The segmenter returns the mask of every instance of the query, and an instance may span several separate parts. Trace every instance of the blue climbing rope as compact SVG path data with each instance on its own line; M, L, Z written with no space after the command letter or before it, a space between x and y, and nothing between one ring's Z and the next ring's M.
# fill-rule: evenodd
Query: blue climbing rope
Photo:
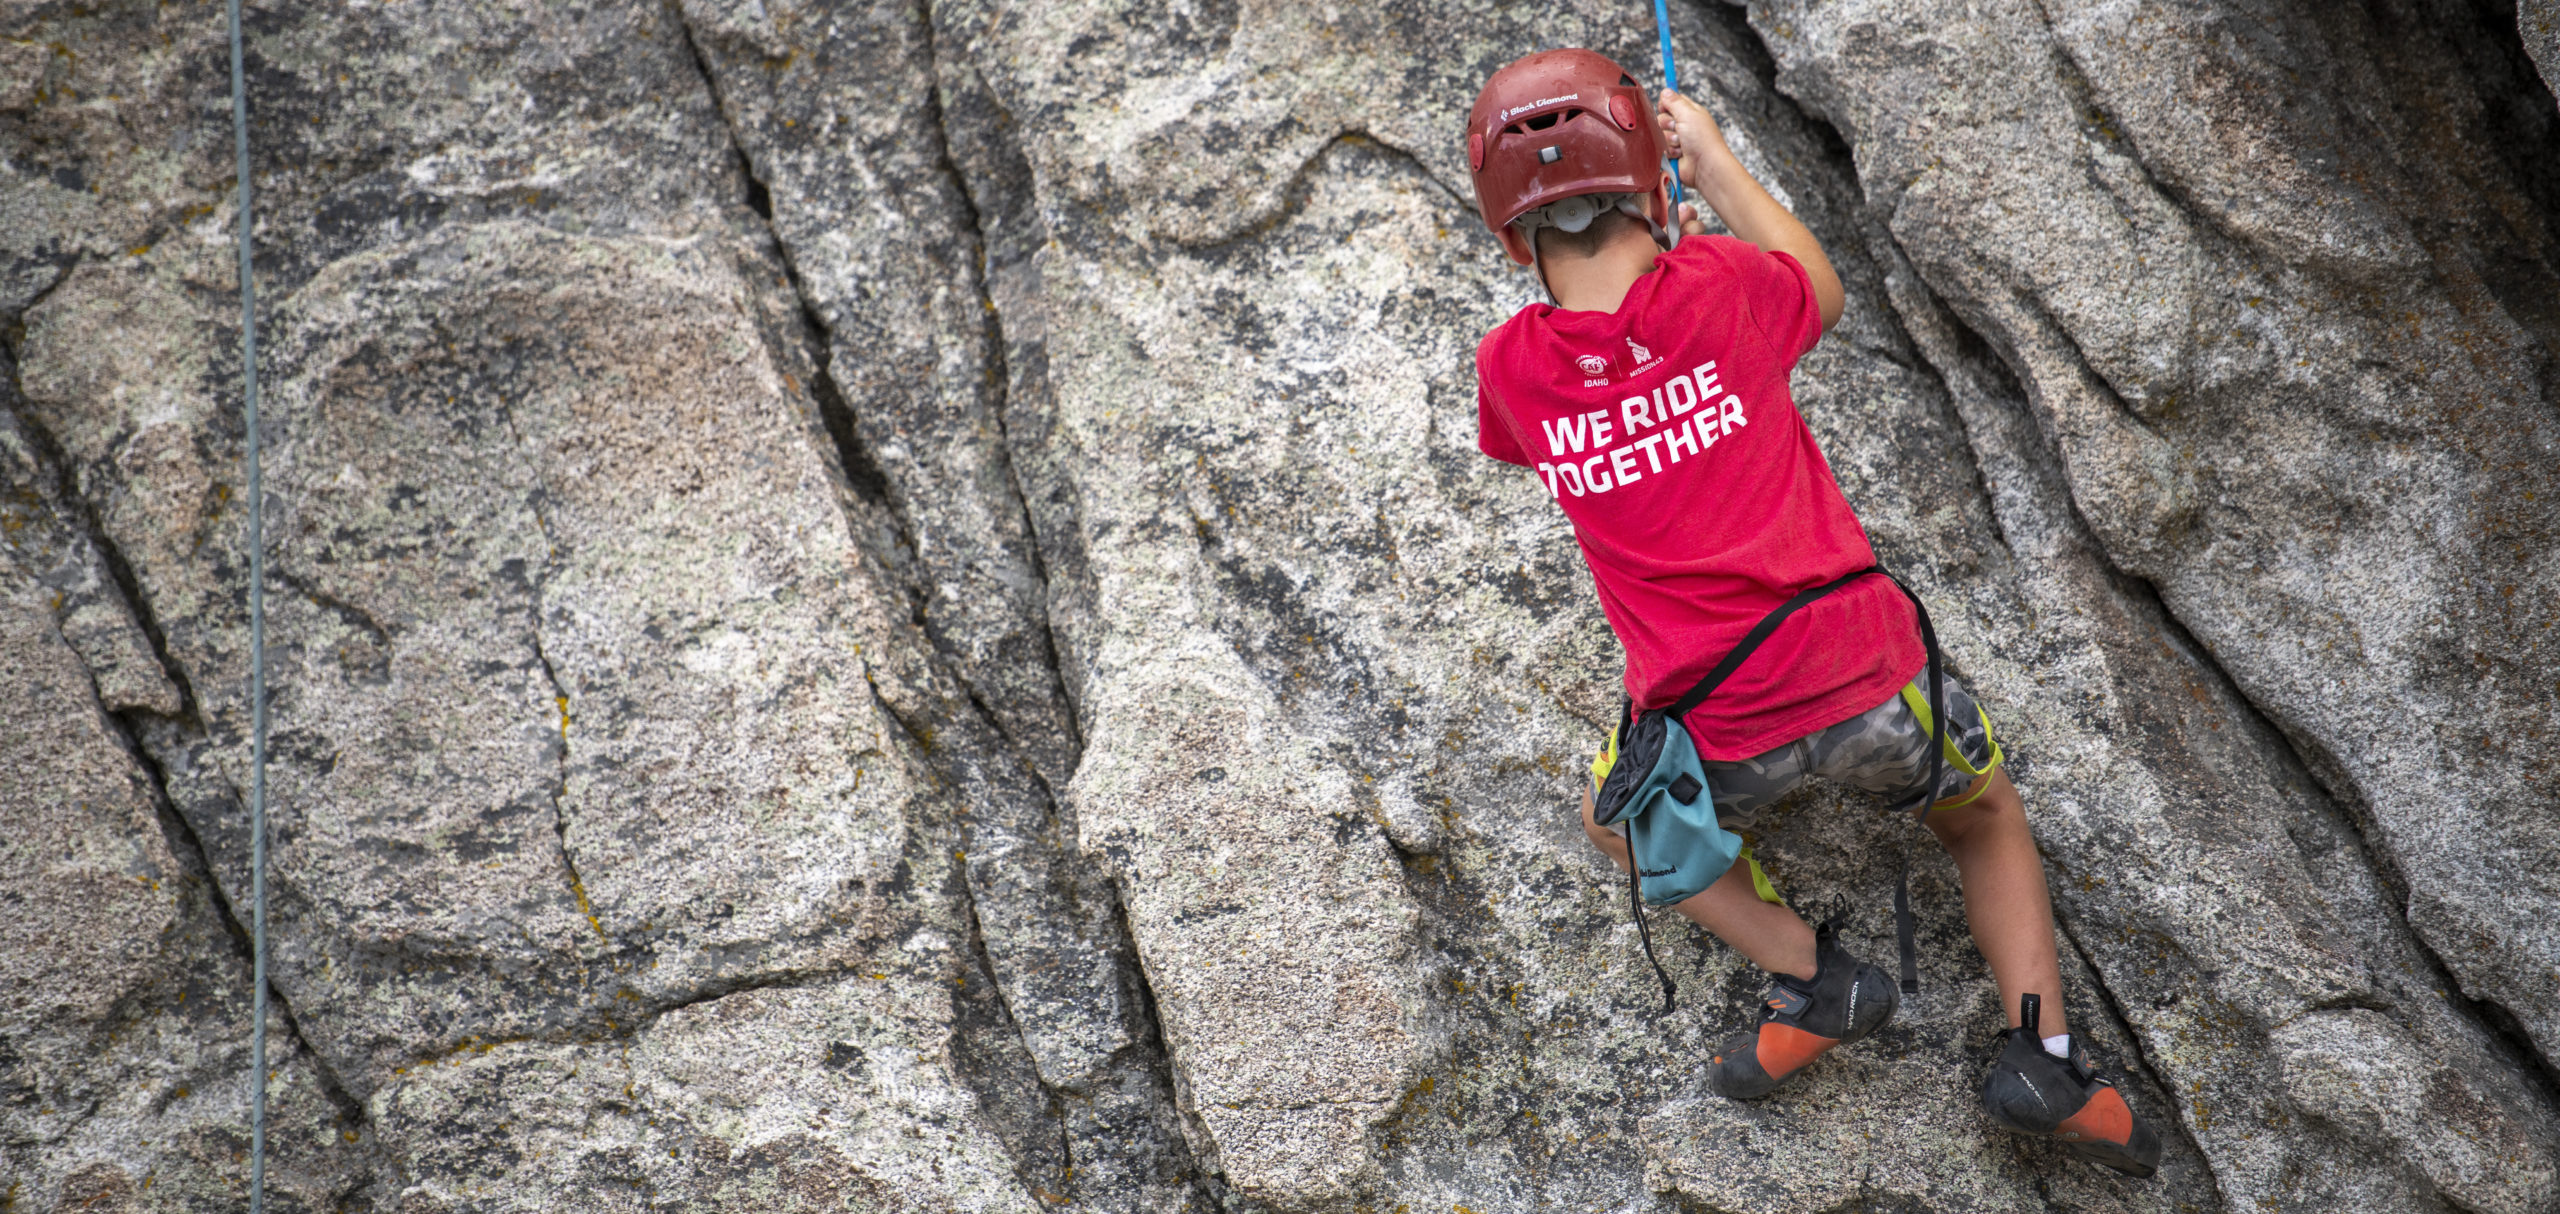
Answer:
M1654 0L1665 88L1675 93L1679 90L1666 0ZM1683 202L1683 192L1680 179L1679 159L1665 159L1671 173L1670 199L1672 208L1672 223L1667 225L1675 234L1679 231L1678 210Z
M256 321L252 269L252 184L244 74L241 0L228 0L232 103L239 187L237 239L242 317L242 351L245 397L247 544L249 550L250 698L252 713L252 771L250 805L253 967L252 1084L250 1214L264 1214L265 1129L267 1106L267 1048L268 992L266 776L267 730L264 667L262 493L257 375Z

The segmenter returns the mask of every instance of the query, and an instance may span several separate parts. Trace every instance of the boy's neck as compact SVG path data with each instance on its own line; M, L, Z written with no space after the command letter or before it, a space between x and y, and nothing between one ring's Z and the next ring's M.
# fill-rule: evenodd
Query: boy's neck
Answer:
M1636 280L1652 269L1662 250L1642 228L1630 226L1621 229L1591 257L1581 257L1559 250L1555 256L1542 255L1540 265L1549 290L1562 310L1615 313Z

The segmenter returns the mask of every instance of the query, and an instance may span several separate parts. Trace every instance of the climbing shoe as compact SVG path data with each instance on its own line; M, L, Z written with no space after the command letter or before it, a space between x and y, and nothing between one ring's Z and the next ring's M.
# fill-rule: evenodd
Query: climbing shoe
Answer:
M1765 996L1759 1026L1729 1041L1711 1060L1710 1085L1717 1094L1734 1099L1754 1099L1767 1095L1832 1046L1859 1040L1891 1020L1900 998L1893 983L1881 970L1848 954L1836 941L1836 919L1816 928L1817 972L1811 980L1780 974Z
M2162 1151L2156 1134L2136 1118L2116 1085L2095 1075L2084 1047L2074 1040L2068 1059L2054 1056L2043 1047L2038 1031L2039 996L2022 995L2021 1026L2002 1031L1982 1092L1992 1118L2005 1129L2018 1134L2056 1138L2077 1153L2131 1177L2146 1178L2154 1175Z

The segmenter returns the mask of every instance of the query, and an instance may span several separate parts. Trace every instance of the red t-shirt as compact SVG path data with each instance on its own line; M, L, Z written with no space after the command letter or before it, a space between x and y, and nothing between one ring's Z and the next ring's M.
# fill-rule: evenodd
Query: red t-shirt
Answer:
M1789 393L1788 373L1822 333L1811 281L1797 260L1729 237L1692 237L1637 279L1615 314L1529 306L1484 338L1478 351L1480 450L1496 459L1534 469L1571 521L1609 621L1626 652L1625 688L1640 709L1668 706L1688 690L1768 612L1802 590L1873 563L1872 549ZM1855 582L1791 616L1686 722L1704 758L1730 760L1751 757L1880 705L1920 671L1925 658L1909 603L1887 578Z

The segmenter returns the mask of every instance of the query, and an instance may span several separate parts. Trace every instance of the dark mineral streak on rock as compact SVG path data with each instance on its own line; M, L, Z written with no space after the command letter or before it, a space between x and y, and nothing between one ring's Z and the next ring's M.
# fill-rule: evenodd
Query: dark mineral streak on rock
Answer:
M1017 1036L1017 1045L987 1039L966 1068L1013 1148L1027 1188L1104 1209L1146 1209L1174 1199L1191 1167L1175 1134L1160 1052L1131 997L1137 979L1110 885L1061 832L1050 801L1073 761L1074 727L1063 711L1037 550L1026 539L1024 503L1010 469L1003 407L1011 377L998 310L985 288L987 229L952 158L927 14L853 9L769 12L742 30L735 15L696 11L694 42L733 130L750 164L791 198L812 199L890 163L908 167L846 205L953 208L882 232L849 254L804 203L784 206L774 220L806 312L832 348L884 360L874 335L913 323L908 317L863 314L841 297L849 270L874 261L909 268L917 295L966 290L953 310L960 333L924 334L932 342L979 333L975 356L988 362L975 396L975 443L994 476L946 484L955 434L925 376L926 395L878 381L856 401L821 399L847 466L871 465L918 560L908 568L927 630L945 643L938 690L893 711L967 806L962 838L974 940L1004 1002L993 1009L963 1003L963 1026ZM1004 585L963 582L960 599L951 598L944 553L1000 571L1009 559L1030 593L973 602ZM796 37L806 24L822 26L802 79L773 79L801 49L775 56L768 42ZM805 118L822 127L849 124L868 141L843 152L793 135ZM1037 1069L1039 1101L1026 1101L1010 1067L1017 1056ZM901 299L877 282L861 283L872 298ZM884 444L900 455L882 464L873 454ZM881 38L896 41L904 53L882 53ZM1035 1147L1055 1139L1063 1159Z
M1013 487L1001 420L1005 384L999 335L984 291L978 217L950 159L943 132L928 14L898 3L774 6L687 5L689 35L717 89L730 132L767 192L781 188L772 224L788 256L798 292L827 339L830 379L844 403L859 464L877 466L914 555L907 576L927 635L996 714L996 723L1051 785L1062 785L1074 762L1074 741L1054 667L1034 660L1047 643L1042 597L1023 505Z

